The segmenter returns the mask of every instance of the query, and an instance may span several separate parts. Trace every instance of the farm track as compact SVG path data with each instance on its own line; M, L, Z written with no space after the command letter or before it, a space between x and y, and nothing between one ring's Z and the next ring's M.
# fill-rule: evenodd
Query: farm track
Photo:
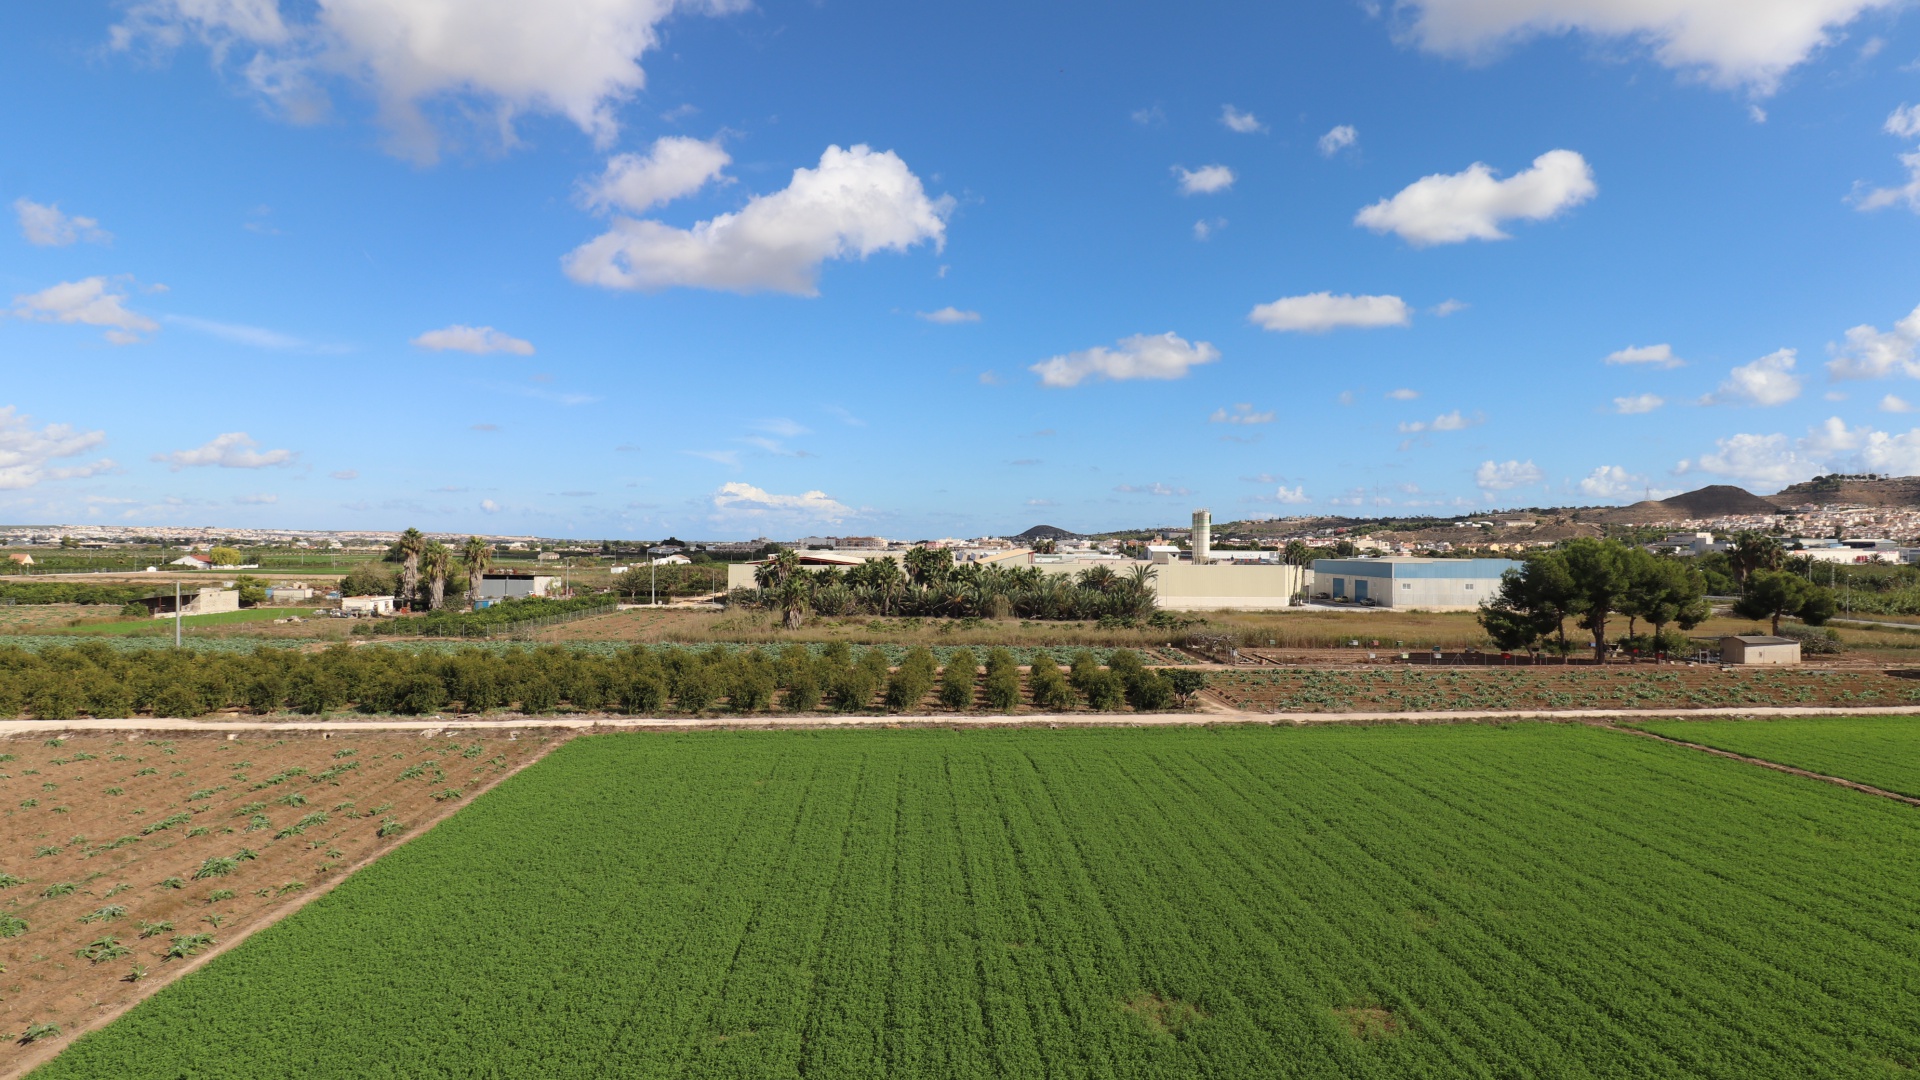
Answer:
M1255 712L1230 709L1208 700L1197 711L1161 713L1088 713L985 715L974 714L652 717L599 716L400 719L396 718L278 721L164 719L74 720L70 721L0 720L0 737L64 732L303 732L547 730L563 731L821 729L911 726L961 728L1032 727L1156 727L1206 725L1425 723L1501 721L1601 722L1670 719L1799 717L1920 716L1920 705L1831 707L1799 706L1749 706L1720 708L1309 712Z
M169 985L194 972L324 896L378 860L431 832L435 827L470 803L471 799L450 800L395 843L366 855L318 887L303 891L296 900L275 908L271 917L252 920L236 933L221 938L217 943L177 965L167 965L139 983L143 990L118 1006L90 1017L86 1028L64 1032L60 1037L31 1045L15 1059L0 1068L0 1080L21 1080L63 1051L85 1032L103 1029ZM476 797L541 760L572 736L568 734L550 741L505 772L488 778L486 785L474 791ZM191 726L150 730L192 731ZM91 732L122 729L88 728Z
M1649 739L1706 753L1796 776L1833 784L1860 792L1889 799L1920 807L1920 799L1839 777L1820 773L1734 752L1670 737L1652 732L1606 724L1598 725L1608 730Z

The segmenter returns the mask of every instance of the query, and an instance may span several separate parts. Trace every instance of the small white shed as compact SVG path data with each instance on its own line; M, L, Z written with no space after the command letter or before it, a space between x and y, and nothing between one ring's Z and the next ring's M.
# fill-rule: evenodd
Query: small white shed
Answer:
M1799 642L1789 638L1767 635L1735 635L1721 638L1722 663L1733 665L1754 666L1767 665L1796 665L1801 663L1801 647Z
M389 595L343 597L341 601L341 612L351 615L392 615L394 611L394 598Z

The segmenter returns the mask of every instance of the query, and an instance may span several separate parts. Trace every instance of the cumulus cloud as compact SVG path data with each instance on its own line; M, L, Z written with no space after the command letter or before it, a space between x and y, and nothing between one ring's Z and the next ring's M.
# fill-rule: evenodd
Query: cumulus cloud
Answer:
M1262 132L1267 128L1260 122L1254 114L1241 111L1231 104L1225 104L1222 108L1221 123L1230 130L1245 134Z
M1420 397L1420 393L1410 388L1399 388L1388 392L1384 395L1388 400L1405 401L1415 400Z
M528 341L513 337L488 326L473 327L460 324L454 324L441 329L424 332L410 341L412 345L433 351L459 351L479 355L503 352L523 356L533 355L536 348Z
M1896 374L1920 379L1920 358L1916 354L1920 347L1920 306L1916 308L1888 331L1882 332L1872 325L1860 325L1846 331L1844 344L1830 347L1832 358L1826 366L1830 377L1837 379L1856 379L1878 378Z
M42 205L21 196L13 203L22 235L29 243L38 246L67 246L82 240L94 243L105 243L111 241L111 235L98 227L98 221L92 218L64 213L55 205Z
M293 464L297 454L285 449L259 451L257 442L244 432L223 433L198 448L153 454L152 460L168 464L172 472L186 468L211 466L250 469L287 466Z
M276 504L279 500L277 494L265 493L235 495L232 502L241 505L267 505Z
M1290 505L1306 504L1313 501L1305 494L1303 484L1290 488L1283 486L1278 486L1273 497L1274 502Z
M1645 491L1647 482L1644 477L1633 475L1621 466L1600 466L1579 482L1578 487L1583 495L1604 500L1618 500L1630 498Z
M980 322L982 316L976 311L959 309L951 305L932 312L917 312L917 317L929 322L945 325Z
M1899 155L1900 162L1908 171L1909 175L1906 183L1894 187L1874 188L1853 197L1851 201L1860 211L1874 211L1904 203L1910 209L1920 214L1920 152Z
M491 499L482 499L478 507L483 513L492 514L498 513L502 508L498 503Z
M1396 429L1403 434L1417 434L1433 432L1446 432L1462 430L1485 423L1484 417L1478 414L1471 417L1464 416L1460 410L1454 410L1427 421L1401 422Z
M1223 217L1211 219L1203 219L1196 221L1193 227L1193 237L1199 241L1206 241L1216 232L1226 226L1229 222Z
M1523 462L1514 460L1498 463L1488 459L1478 467L1475 474L1475 484L1484 492L1505 491L1517 487L1542 482L1544 473L1530 460Z
M1616 413L1624 415L1631 415L1649 413L1658 409L1665 404L1665 399L1655 394L1645 393L1637 395L1613 398Z
M1158 335L1136 335L1121 339L1112 350L1103 346L1052 357L1029 368L1040 376L1042 385L1052 387L1074 387L1089 379L1118 381L1138 379L1170 380L1184 377L1192 367L1216 361L1220 355L1215 347L1205 341L1190 343L1171 332Z
M1676 368L1684 365L1685 361L1673 355L1673 350L1669 344L1662 343L1648 346L1632 346L1613 352L1604 358L1604 363L1611 365L1644 365L1661 368Z
M38 321L103 327L106 340L117 345L135 344L143 340L140 335L154 332L160 329L155 321L125 308L126 294L100 275L76 281L57 284L39 292L15 296L12 314L18 317Z
M743 209L680 229L656 221L617 217L609 231L579 247L562 259L566 274L578 283L650 291L679 286L739 292L777 291L798 295L816 295L819 266L828 259L862 258L883 250L902 251L927 240L942 248L952 198L929 199L921 182L894 153L858 145L845 149L830 145L815 168L797 168L787 189L752 198Z
M1407 30L1414 41L1429 51L1471 59L1485 58L1502 47L1535 36L1581 32L1598 37L1624 39L1649 46L1661 65L1701 76L1722 87L1744 87L1761 96L1773 92L1784 74L1835 39L1836 33L1864 12L1892 8L1897 0L1498 0L1404 0L1399 9L1412 17Z
M637 214L695 192L717 178L732 160L716 139L709 142L683 136L667 136L656 140L646 154L620 154L610 159L600 177L582 187L581 200L592 209L617 209Z
M1429 309L1430 313L1438 317L1444 318L1466 309L1472 305L1457 299L1450 298Z
M1360 210L1354 223L1380 233L1394 233L1415 246L1511 238L1500 226L1510 220L1543 221L1591 199L1597 192L1591 168L1581 154L1561 148L1538 156L1528 169L1502 181L1489 166L1477 162L1458 174L1435 174L1420 179L1393 196Z
M1809 457L1784 434L1763 435L1742 433L1716 440L1716 449L1698 459L1696 468L1732 479L1753 484L1783 486L1819 475L1823 467Z
M1878 407L1880 411L1890 413L1906 413L1914 411L1913 405L1907 401L1895 395L1887 394L1881 400Z
M1920 105L1904 105L1892 112L1884 123L1884 130L1890 135L1903 138L1920 138Z
M1798 397L1802 388L1802 380L1792 372L1796 363L1796 350L1788 348L1776 351L1749 364L1735 367L1714 393L1702 398L1702 404L1747 404L1764 407L1781 405Z
M1317 143L1319 151L1323 156L1332 157L1342 150L1357 144L1358 138L1357 131L1352 125L1338 125L1321 136Z
M1252 403L1240 403L1233 406L1231 411L1225 408L1218 409L1209 417L1209 422L1242 425L1259 425L1273 422L1276 415L1274 411L1256 412Z
M604 146L618 134L617 109L644 87L640 57L658 44L660 24L677 9L722 13L747 6L738 0L604 0L558 4L529 4L515 0L333 0L283 9L278 0L137 0L111 32L111 45L122 50L143 44L166 50L193 39L209 47L218 66L237 70L249 88L297 122L326 116L329 82L341 79L365 88L376 100L391 152L419 161L434 161L443 141L428 113L475 118L474 128L512 146L515 117L528 112L559 113Z
M65 424L52 424L36 427L29 416L19 413L13 405L0 406L0 490L18 490L32 487L44 481L85 478L110 471L117 466L111 458L103 458L87 464L59 465L60 461L80 456L105 443L106 437L103 431L81 431Z
M776 494L743 482L729 482L721 486L712 497L712 506L717 513L730 516L761 517L772 515L829 523L840 522L855 513L851 508L818 490L812 490L796 495Z
M329 476L334 479L344 481L349 481L357 479L360 475L357 470L347 469L329 472Z
M1218 193L1231 187L1236 178L1234 172L1225 165L1211 164L1192 171L1176 165L1172 170L1178 178L1182 194L1187 195Z
M1189 489L1182 487L1172 487L1158 482L1145 485L1135 485L1129 484L1116 486L1113 490L1118 493L1129 494L1143 494L1167 497L1182 497L1192 494Z
M1315 333L1323 333L1342 327L1365 328L1409 325L1412 310L1400 297L1391 295L1354 295L1319 292L1283 298L1253 307L1249 319L1267 330Z

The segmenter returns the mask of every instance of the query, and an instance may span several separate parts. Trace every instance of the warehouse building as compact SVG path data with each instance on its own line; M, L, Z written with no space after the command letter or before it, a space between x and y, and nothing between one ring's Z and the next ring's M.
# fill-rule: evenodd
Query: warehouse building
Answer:
M1436 611L1472 611L1497 596L1503 572L1521 567L1521 562L1503 559L1444 559L1405 557L1369 559L1320 559L1313 562L1313 599L1388 608Z

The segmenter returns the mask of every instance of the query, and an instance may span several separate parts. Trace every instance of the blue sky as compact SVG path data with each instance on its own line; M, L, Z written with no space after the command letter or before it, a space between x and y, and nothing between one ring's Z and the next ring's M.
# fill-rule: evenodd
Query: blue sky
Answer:
M1219 519L1313 513L1448 513L1495 506L1622 502L1722 481L1764 492L1827 470L1920 471L1920 143L1920 17L1880 0L1427 0L1396 3L1046 5L504 0L143 0L16 7L0 18L0 199L10 216L0 240L0 520L459 530L600 537L1001 534L1044 521L1083 531L1178 521L1203 504Z

